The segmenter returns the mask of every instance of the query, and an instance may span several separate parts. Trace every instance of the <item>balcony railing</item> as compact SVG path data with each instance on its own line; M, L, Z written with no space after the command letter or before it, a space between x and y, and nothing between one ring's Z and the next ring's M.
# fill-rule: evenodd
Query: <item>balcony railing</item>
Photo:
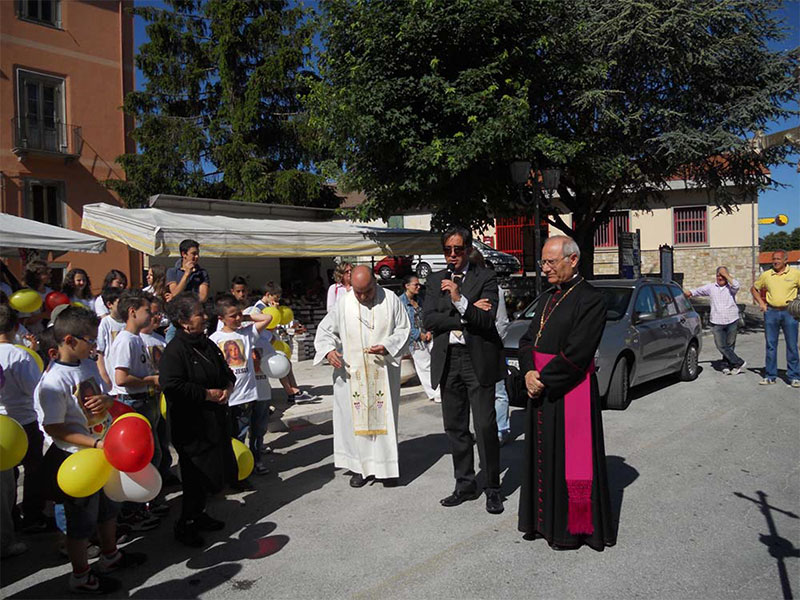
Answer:
M67 159L74 159L80 155L82 146L82 131L80 126L72 125L58 122L48 123L40 119L34 119L27 117L13 117L12 121L13 141L12 151L21 159L28 153L38 153L51 155L62 156Z

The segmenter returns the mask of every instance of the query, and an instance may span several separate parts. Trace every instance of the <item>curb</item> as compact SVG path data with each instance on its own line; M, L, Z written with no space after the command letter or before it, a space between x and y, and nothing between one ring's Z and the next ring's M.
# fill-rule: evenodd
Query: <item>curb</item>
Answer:
M330 400L330 407L326 406L320 410L308 412L300 415L287 415L285 412L280 418L270 422L268 431L274 433L291 431L314 425L319 425L332 420L332 406L333 398L329 396ZM406 403L425 398L427 398L424 391L420 390L405 394L401 394L400 401L401 405Z

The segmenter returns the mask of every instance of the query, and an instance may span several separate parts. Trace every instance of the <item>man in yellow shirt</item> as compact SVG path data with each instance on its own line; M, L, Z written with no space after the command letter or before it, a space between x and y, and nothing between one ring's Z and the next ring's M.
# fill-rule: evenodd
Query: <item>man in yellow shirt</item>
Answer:
M759 384L766 385L777 383L777 351L779 332L783 330L786 346L787 368L787 376L793 388L800 388L800 361L798 357L798 321L790 315L787 309L789 303L797 297L800 290L800 271L787 266L787 251L777 249L772 256L772 268L762 273L751 288L751 294L764 313L766 346L765 375ZM766 302L762 298L760 290L766 289Z

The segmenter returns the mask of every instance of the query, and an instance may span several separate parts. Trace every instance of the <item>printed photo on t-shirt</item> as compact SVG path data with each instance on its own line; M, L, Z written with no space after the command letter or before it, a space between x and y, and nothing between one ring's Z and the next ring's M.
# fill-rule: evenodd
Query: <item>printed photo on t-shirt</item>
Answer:
M94 378L88 378L76 385L75 395L81 408L85 414L88 424L94 430L94 426L103 422L106 418L106 411L98 415L94 414L86 408L85 404L90 397L99 395L102 393L99 385ZM103 432L101 427L101 431L96 433Z
M159 363L163 354L163 348L160 346L148 346L149 353L149 357L153 367L157 372Z
M262 355L261 349L254 347L251 352L255 370L255 375L261 375L262 373L261 363Z
M241 367L246 365L246 358L242 341L230 339L219 343L218 345L229 367Z

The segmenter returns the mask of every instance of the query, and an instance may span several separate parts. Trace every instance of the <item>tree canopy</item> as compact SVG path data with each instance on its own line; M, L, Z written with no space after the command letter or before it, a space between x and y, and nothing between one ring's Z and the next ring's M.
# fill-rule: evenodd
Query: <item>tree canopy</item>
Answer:
M141 46L135 60L146 79L144 89L127 94L123 109L137 120L133 134L139 153L120 156L128 180L108 184L118 191L128 206L140 206L150 194L161 193L302 205L337 206L339 202L319 174L308 170L312 162L299 96L306 92L303 75L314 32L313 20L297 3L278 0L166 0L166 7L140 6L132 11L147 20L148 41Z
M773 15L778 3L768 0L529 0L422 0L403 2L372 2L360 0L321 0L324 51L319 64L320 81L314 82L307 98L311 124L320 133L331 159L326 166L345 188L365 191L369 200L358 208L359 218L385 217L413 208L430 208L438 225L457 222L479 227L497 216L524 214L530 209L520 205L508 171L513 159L528 159L540 168L554 166L563 170L558 196L573 216L571 228L555 213L548 217L551 223L577 240L585 256L584 267L591 274L594 231L620 205L643 210L677 177L706 189L713 204L723 211L735 210L738 202L772 183L767 168L785 162L791 150L786 144L761 151L750 139L769 122L793 114L788 107L797 100L796 81L797 53L772 52L767 45L785 34Z
M764 237L761 244L760 251L791 250L800 250L800 227L797 227L790 233L782 231L771 233Z

